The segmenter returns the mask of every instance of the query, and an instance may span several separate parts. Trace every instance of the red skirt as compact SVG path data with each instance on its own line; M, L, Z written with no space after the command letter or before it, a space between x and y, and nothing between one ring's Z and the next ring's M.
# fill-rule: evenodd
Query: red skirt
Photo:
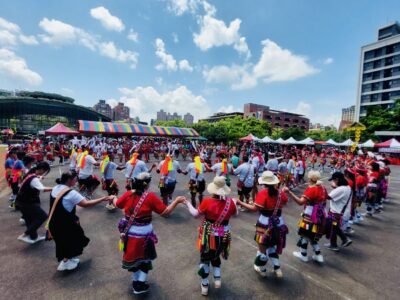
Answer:
M142 237L135 236L135 237L129 235L126 243L122 263L122 268L129 270L135 268L143 262L147 262L153 260L157 257L155 246L157 242L157 238L153 232L149 234Z

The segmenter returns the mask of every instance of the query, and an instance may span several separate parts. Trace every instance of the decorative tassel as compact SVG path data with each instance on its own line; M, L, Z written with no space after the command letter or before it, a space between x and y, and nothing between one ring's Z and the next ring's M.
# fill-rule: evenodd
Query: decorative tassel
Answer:
M124 243L120 238L119 243L119 249L120 251L124 251Z

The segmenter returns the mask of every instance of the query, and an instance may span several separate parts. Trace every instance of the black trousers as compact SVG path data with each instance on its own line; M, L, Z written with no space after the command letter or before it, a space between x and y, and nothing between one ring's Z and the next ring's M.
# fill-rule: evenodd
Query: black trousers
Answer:
M344 233L341 228L340 223L338 223L332 227L332 231L330 241L331 246L337 246L337 236L339 236L342 241L342 243L346 242L348 238L347 237Z
M28 205L18 206L21 212L26 224L27 229L25 232L25 234L30 236L31 239L35 239L38 237L37 230L46 220L47 218L47 214L40 206L40 204L30 204L32 205Z

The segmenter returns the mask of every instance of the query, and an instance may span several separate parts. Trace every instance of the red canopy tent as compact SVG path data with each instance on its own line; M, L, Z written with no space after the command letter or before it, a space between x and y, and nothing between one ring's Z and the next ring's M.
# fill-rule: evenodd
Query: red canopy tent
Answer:
M400 143L395 139L393 138L389 140L381 143L375 144L375 147L382 148L400 148Z
M61 123L57 123L57 124L45 131L45 135L77 135L80 133L77 131L75 131L67 127Z
M248 135L248 136L238 139L241 141L247 142L256 141L260 141L260 139L251 134Z

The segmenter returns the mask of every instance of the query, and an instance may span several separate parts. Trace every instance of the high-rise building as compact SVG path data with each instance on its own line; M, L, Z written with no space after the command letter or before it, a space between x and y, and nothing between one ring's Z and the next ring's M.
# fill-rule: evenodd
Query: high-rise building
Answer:
M378 29L378 38L376 42L366 45L361 48L361 52L358 87L355 112L355 120L358 121L362 117L367 115L368 108L379 105L383 108L392 108L396 99L400 99L400 24L396 22Z
M158 113L157 111L157 116L156 121L167 121L167 113L161 109Z
M157 111L157 117L156 121L169 121L178 120L182 120L182 116L177 114L175 111L173 114L171 114L166 112L161 109L158 113Z
M254 117L258 119L270 122L273 128L278 127L286 129L291 128L299 128L307 131L309 128L309 119L302 115L283 111L273 110L268 106L251 103L244 104L244 117Z
M189 113L188 113L184 115L183 119L185 123L190 125L193 124L194 120L194 116Z
M102 114L110 118L112 118L112 110L110 105L105 102L107 101L103 100L99 100L99 102L98 103L94 105L93 109L97 112Z
M347 108L343 108L342 111L342 116L341 121L339 127L339 131L343 131L345 128L349 126L354 122L355 118L355 107L354 105Z
M128 120L130 117L130 111L129 107L125 106L124 103L120 102L119 101L118 105L113 108L113 120L117 121L124 120Z
M354 122L355 116L355 107L354 105L347 108L343 108L342 111L342 121L347 121Z

